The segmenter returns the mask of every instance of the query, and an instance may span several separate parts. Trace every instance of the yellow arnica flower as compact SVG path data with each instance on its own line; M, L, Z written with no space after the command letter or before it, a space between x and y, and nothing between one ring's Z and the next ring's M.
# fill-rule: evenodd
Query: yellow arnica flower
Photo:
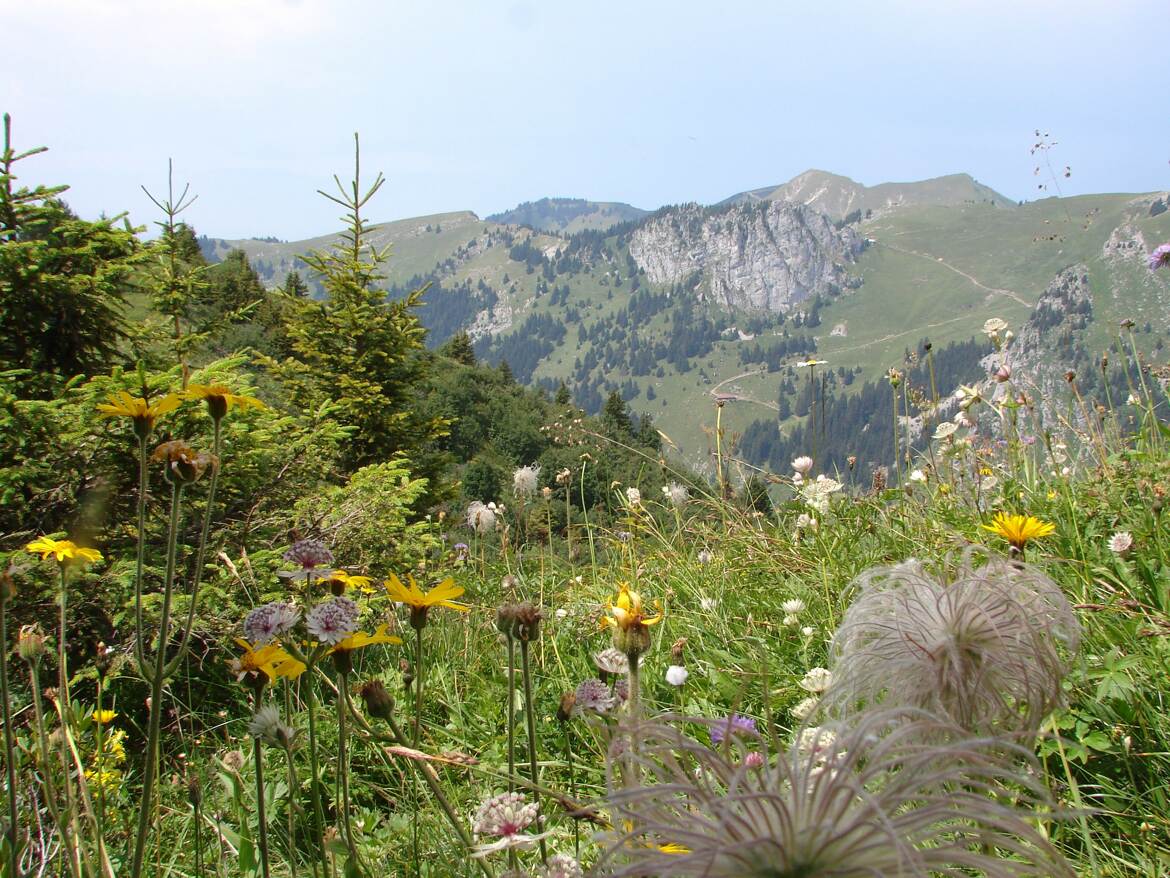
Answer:
M102 710L95 710L92 715L92 718L95 723L100 725L107 724L117 717L117 713L115 711L108 709L104 709Z
M103 556L98 550L80 547L69 540L56 540L46 537L41 537L25 545L26 551L35 554L40 554L42 558L46 560L52 555L59 564L66 565L72 563L88 564L101 561Z
M452 600L464 594L464 587L456 585L449 577L424 593L411 575L406 574L410 586L406 586L392 573L384 584L392 600L406 604L415 609L423 609L435 606L441 606L463 612L469 611L470 607L464 604L457 603Z
M206 401L209 412L216 421L222 418L232 406L262 409L267 408L260 400L254 397L232 393L229 387L219 382L211 385L190 384L182 394L183 399Z
M617 598L607 603L607 615L602 618L602 626L627 631L656 624L663 619L659 604L654 605L660 610L656 615L649 617L645 615L642 598L638 592L630 590L623 582L619 587Z
M230 670L237 675L237 680L241 681L250 674L263 673L270 682L280 677L297 678L306 668L305 664L294 658L276 643L267 644L255 649L244 639L236 638L236 642L244 652L240 657L227 660Z
M349 652L363 648L370 645L381 644L402 644L401 638L387 633L387 624L382 624L372 635L359 631L343 639L330 649L328 653Z
M424 593L411 575L406 574L410 586L406 586L392 573L384 584L392 600L406 604L411 608L410 617L410 626L419 632L426 626L429 609L436 606L444 607L467 613L471 608L453 600L463 594L464 588L456 585L449 577Z
M340 595L348 588L355 588L370 594L373 590L373 581L371 577L351 574L344 570L334 570L327 577L323 577L320 581L325 587L330 589L335 594Z
M1016 551L1022 551L1025 545L1030 541L1050 535L1055 531L1055 527L1052 523L1042 521L1032 516L1018 515L1011 515L1001 512L996 514L990 525L981 525L982 528L1003 537Z
M170 393L152 404L142 397L134 397L124 390L110 396L107 403L98 405L97 410L105 417L126 417L133 421L136 433L143 438L153 429L156 418L177 409L182 401L181 397Z

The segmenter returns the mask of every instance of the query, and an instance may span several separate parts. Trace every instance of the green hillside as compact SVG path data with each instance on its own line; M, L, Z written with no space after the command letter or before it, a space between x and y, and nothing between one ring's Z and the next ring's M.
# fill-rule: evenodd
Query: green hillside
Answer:
M650 212L619 202L597 202L574 198L544 198L534 202L525 202L512 209L491 215L487 219L495 223L527 226L539 231L573 233L590 229L605 230L619 223L640 219Z
M379 246L393 245L387 281L393 295L431 281L422 316L434 347L462 328L470 332L479 355L492 363L506 359L520 381L554 389L564 380L579 405L595 413L612 390L620 390L635 411L648 412L688 462L702 467L710 457L716 393L735 398L721 415L726 438L771 422L780 436L806 421L797 397L806 390L795 364L813 355L827 362L825 391L843 399L862 392L928 338L936 350L978 337L985 320L995 315L1020 328L1056 274L1076 263L1088 267L1094 314L1073 341L1083 352L1102 351L1116 338L1117 321L1126 316L1151 324L1151 344L1170 330L1170 291L1164 279L1147 271L1144 253L1170 236L1170 211L1151 216L1155 196L1097 195L1012 204L964 174L916 183L864 187L837 176L811 172L753 198L766 201L783 190L799 194L833 187L837 205L883 205L853 224L868 246L847 269L849 281L843 288L824 290L788 313L731 313L707 302L704 277L673 285L650 283L629 254L629 241L637 222L575 232L571 229L604 206L591 202L568 202L591 213L563 213L564 229L550 233L479 219L469 211L383 223L373 236ZM204 249L214 259L239 246L270 285L279 283L305 249L329 245L329 237L290 243L204 239ZM513 224L565 200L545 199L505 215ZM968 382L983 377L976 361L964 362Z

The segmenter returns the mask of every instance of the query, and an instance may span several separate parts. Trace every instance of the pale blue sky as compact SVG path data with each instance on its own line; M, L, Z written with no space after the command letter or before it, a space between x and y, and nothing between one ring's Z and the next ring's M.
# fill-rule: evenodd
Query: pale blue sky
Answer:
M291 240L335 228L337 210L314 192L349 173L353 130L362 132L364 167L383 170L389 180L371 210L376 220L469 208L483 215L550 194L625 201L647 208L688 200L710 202L818 167L871 184L965 171L1014 199L1039 197L1029 149L1037 126L1058 140L1052 163L1073 166L1064 193L1155 190L1170 187L1170 114L1165 110L1170 58L1165 37L1165 0L916 0L912 2L534 2L363 2L340 0L0 0L6 50L0 55L0 109L13 113L17 147L47 144L52 152L24 164L29 182L71 183L70 203L84 215L129 210L135 223L157 218L138 187L164 188L167 157L200 197L187 216L200 233L229 237L274 235Z

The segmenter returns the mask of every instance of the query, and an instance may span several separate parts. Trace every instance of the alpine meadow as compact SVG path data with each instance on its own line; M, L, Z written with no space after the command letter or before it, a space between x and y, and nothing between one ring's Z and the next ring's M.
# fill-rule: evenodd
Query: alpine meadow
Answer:
M839 55L818 57L842 20L754 5L625 12L440 2L443 11L297 0L118 6L50 0L76 21L12 5L13 36L34 43L50 28L67 42L41 78L6 61L0 183L0 698L4 794L0 802L0 878L376 878L603 878L1153 878L1170 875L1170 197L1170 166L1141 139L1165 143L1164 120L1120 121L1139 79L1148 91L1168 62L1147 52L1142 76L1100 71L1118 105L1083 124L1075 64L1053 56L1063 92L1038 103L1019 83L1029 5L976 12L970 24L939 8L854 11L891 46L879 54L849 26ZM1073 8L1055 29L1078 48L1136 31L1127 0L1109 23ZM133 81L82 82L84 29L103 52L124 51ZM1017 123L1040 105L1075 135ZM807 168L804 137L847 174ZM154 119L119 152L126 111ZM591 179L610 202L552 195ZM853 88L845 122L826 109L844 81ZM58 87L58 75L97 100L105 119ZM961 71L968 51L1012 73ZM708 46L709 70L666 59ZM101 206L127 173L126 213ZM401 218L398 177L408 199L432 210ZM681 136L661 115L679 105L689 118Z

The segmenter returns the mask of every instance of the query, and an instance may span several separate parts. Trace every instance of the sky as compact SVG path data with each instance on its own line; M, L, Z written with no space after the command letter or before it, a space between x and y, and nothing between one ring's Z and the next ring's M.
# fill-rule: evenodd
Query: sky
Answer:
M1170 78L1164 28L1165 0L919 0L716 2L637 0L465 0L0 0L5 41L0 58L0 111L12 114L14 147L51 149L18 165L22 183L70 184L66 199L83 217L128 212L133 223L147 225L161 218L141 188L165 195L169 160L178 189L188 182L198 198L183 216L200 234L230 238L270 235L292 241L337 229L339 209L315 192L353 176L353 134L360 132L363 176L383 171L387 181L367 210L374 221L469 209L483 216L545 195L623 201L648 209L682 201L715 202L739 191L779 184L810 168L828 169L869 185L965 172L1015 200L1093 192L1170 189L1170 122L1163 91ZM1031 149L1038 128L1055 144L1039 177Z

